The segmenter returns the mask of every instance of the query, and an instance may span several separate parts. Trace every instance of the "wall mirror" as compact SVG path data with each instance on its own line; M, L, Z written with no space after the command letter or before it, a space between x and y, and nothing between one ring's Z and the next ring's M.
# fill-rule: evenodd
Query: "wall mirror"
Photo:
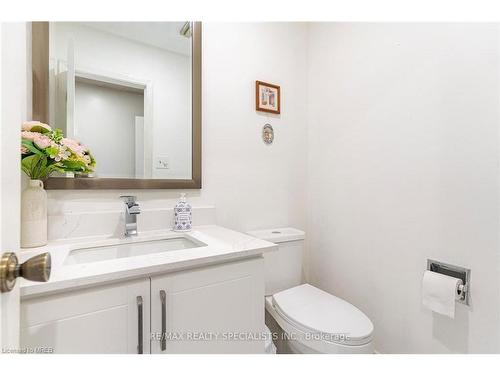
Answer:
M201 22L32 22L33 112L33 119L47 123L62 130L66 137L76 139L89 148L96 161L95 172L84 175L68 173L50 177L45 183L46 189L158 189L201 188Z

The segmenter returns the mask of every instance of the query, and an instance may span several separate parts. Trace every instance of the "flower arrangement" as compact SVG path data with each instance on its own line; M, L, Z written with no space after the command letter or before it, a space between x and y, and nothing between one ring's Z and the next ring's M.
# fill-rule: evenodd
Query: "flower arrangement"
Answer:
M48 125L37 121L23 122L21 134L21 165L22 171L26 173L31 180L45 180L52 172L71 172L84 174L93 172L95 167L95 160L87 147L75 140L64 137L60 129L53 129Z

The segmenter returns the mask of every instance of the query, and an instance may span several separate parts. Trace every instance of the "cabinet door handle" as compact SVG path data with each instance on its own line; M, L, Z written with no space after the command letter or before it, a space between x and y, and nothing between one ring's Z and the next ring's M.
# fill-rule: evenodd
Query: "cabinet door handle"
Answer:
M160 341L161 347L161 351L165 351L166 349L166 293L164 290L160 290L161 308L161 343Z
M138 317L138 338L137 353L139 354L143 354L143 300L142 296L137 296L136 301L137 301Z

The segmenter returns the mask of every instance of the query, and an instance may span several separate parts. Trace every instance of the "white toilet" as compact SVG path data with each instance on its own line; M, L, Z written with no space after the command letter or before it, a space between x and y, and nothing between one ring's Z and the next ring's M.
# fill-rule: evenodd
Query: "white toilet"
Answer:
M248 232L252 236L275 243L279 246L277 251L268 253L264 256L266 271L266 287L265 304L267 312L274 318L286 335L288 348L291 352L298 353L362 354L373 353L372 337L374 328L372 323L366 315L354 306L343 300L311 285L302 283L302 261L305 233L292 227Z

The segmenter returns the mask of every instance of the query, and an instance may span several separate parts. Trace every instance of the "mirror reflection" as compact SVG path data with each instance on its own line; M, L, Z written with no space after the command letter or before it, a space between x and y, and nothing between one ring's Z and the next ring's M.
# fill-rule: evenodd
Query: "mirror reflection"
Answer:
M90 177L164 179L191 179L192 159L192 24L188 22L51 22L50 27L50 87L49 92L50 124L61 129L67 137L77 139L89 148L97 161L95 171Z

